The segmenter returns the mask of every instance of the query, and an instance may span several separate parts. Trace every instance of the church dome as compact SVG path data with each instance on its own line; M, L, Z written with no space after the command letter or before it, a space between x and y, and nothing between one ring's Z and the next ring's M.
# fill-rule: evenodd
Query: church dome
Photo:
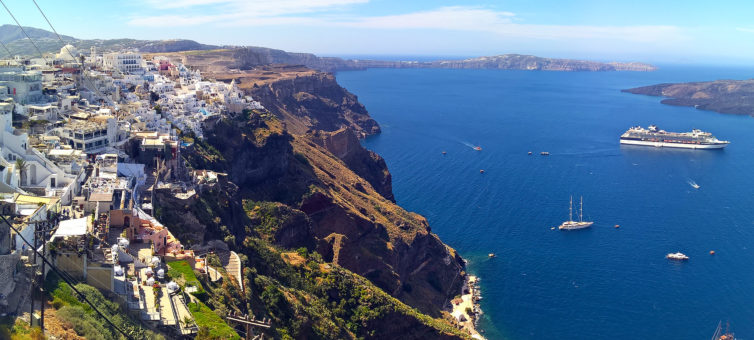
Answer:
M57 56L59 59L72 60L76 58L80 55L79 51L72 45L68 44L66 45L60 49L60 51Z

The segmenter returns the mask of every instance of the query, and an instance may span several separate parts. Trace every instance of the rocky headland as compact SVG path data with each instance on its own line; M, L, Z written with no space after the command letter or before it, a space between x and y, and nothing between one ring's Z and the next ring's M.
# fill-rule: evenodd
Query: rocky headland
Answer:
M754 115L754 80L718 80L714 81L681 83L667 83L622 90L627 93L667 97L660 102L669 105L694 107L698 109L730 114Z
M456 339L470 336L449 313L451 300L462 292L466 275L464 262L458 254L434 235L425 217L405 210L395 203L390 172L382 157L362 147L358 138L380 133L380 128L353 94L338 85L333 75L298 66L270 64L247 70L235 70L220 64L235 65L233 60L215 51L207 51L207 55L193 53L186 55L187 65L204 69L204 76L227 82L234 82L264 105L267 110L248 112L206 124L204 140L196 140L184 156L190 168L221 171L217 186L188 200L157 192L155 200L160 219L170 226L178 238L197 244L219 239L248 260L250 269L244 273L253 294L244 296L230 288L212 292L208 303L215 308L229 308L244 313L250 310L271 316L278 338L284 332L296 338L363 338ZM223 301L225 307L213 304L214 300Z

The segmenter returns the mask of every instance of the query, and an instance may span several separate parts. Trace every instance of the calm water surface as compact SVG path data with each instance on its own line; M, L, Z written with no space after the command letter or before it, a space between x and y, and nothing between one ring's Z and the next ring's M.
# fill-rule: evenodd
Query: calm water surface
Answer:
M754 152L754 118L661 105L658 98L620 93L620 89L656 83L754 77L754 69L665 67L656 72L567 73L488 70L379 69L338 73L338 82L356 95L383 128L383 134L364 140L365 146L384 156L393 175L394 190L399 204L428 218L434 232L469 261L469 271L481 277L484 314L480 325L489 339L709 339L719 320L728 320L740 338L754 338ZM629 126L655 124L672 132L699 128L733 142L723 151L675 150L619 146L618 138ZM567 232L550 229L567 219L569 195L584 196L584 215L596 223L590 230ZM672 263L663 257L678 250L692 257L687 263ZM550 157L538 156L539 151L550 151ZM691 188L692 181L700 185L700 189ZM493 251L498 258L486 258ZM472 150L478 144L483 151Z

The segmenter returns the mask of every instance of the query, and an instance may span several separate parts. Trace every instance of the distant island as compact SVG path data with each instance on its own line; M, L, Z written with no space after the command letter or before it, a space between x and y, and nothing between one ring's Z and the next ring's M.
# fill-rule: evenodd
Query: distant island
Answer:
M358 59L346 59L335 57L320 57L310 53L298 53L262 47L246 46L223 46L202 44L192 40L182 39L159 40L115 39L79 39L68 36L62 36L63 41L74 45L80 50L88 50L93 47L98 51L136 50L143 53L165 53L195 50L200 51L216 50L222 51L234 59L241 61L240 65L243 70L263 65L275 64L302 65L322 72L332 72L373 68L435 68L458 69L497 69L547 71L655 71L656 67L649 64L637 62L601 62L582 60L538 57L530 55L508 54L453 60L419 61L393 61ZM33 56L37 54L36 49L16 25L0 25L0 39L12 52L22 56ZM53 32L31 27L25 27L26 32L34 39L38 47L45 53L56 52L63 46Z
M653 96L668 97L660 102L669 105L694 107L698 109L713 111L720 113L754 115L754 80L719 80L703 82L673 83L666 83L621 90L625 92Z
M546 58L528 55L510 54L455 60L417 61L390 61L355 59L345 59L334 57L318 57L314 54L304 53L295 53L260 47L240 47L232 49L236 59L247 62L243 66L248 68L268 64L298 64L322 71L331 72L350 70L361 70L371 68L433 68L456 69L498 69L544 71L653 71L657 68L652 65L638 62L622 63L617 62L605 63L592 61L565 59Z

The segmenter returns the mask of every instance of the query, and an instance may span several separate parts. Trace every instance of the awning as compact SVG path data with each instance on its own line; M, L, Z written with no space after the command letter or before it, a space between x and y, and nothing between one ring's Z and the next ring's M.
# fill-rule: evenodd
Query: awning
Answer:
M57 229L53 235L53 237L78 236L87 234L87 219L85 216L84 218L65 220L60 222Z

